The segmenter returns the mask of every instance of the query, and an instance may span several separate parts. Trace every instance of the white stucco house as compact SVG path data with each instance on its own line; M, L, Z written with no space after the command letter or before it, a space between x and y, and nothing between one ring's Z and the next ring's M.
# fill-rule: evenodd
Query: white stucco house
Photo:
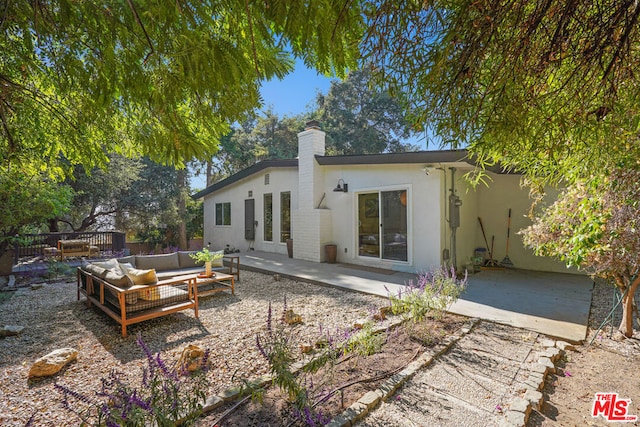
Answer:
M326 262L325 245L332 244L337 246L337 262L408 272L426 270L446 262L463 268L471 263L477 248L486 248L480 224L481 218L489 246L493 245L493 258L499 262L505 257L508 213L512 209L509 257L517 268L544 271L567 272L565 265L550 259L537 257L523 245L517 231L529 225L526 215L531 205L527 190L520 187L521 175L487 171L489 185L469 186L463 175L477 167L464 150L430 151L370 155L325 156L325 134L314 121L307 123L307 129L299 134L298 159L263 161L206 188L193 196L204 200L204 242L218 250L228 245L243 252L253 250L287 254L287 239L293 240L293 257L318 262Z

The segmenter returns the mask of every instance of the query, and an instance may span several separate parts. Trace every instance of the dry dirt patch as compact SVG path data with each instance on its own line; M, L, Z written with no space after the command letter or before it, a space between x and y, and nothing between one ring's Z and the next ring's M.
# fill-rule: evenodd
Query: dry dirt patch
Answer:
M385 333L385 343L380 351L370 356L358 356L350 353L338 359L332 369L323 369L313 375L305 377L306 384L319 391L317 399L339 389L329 399L315 408L324 420L328 421L339 414L369 391L374 390L387 378L404 367L427 348L438 344L444 338L462 327L466 319L460 316L446 315L441 320L428 318L418 324L410 323L404 324ZM261 404L255 401L247 401L233 409L234 403L229 403L203 418L199 425L203 426L217 425L221 427L269 426L300 426L305 425L293 411L285 396L275 387L269 387ZM221 420L221 416L231 409L230 413Z

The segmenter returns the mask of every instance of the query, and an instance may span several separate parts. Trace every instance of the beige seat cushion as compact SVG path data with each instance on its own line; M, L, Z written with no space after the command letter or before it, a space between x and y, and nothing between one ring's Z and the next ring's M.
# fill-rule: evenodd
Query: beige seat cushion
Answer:
M99 267L103 268L107 270L113 270L118 269L119 271L119 264L117 259L110 259L106 261L97 261L90 263L92 264Z
M136 256L135 266L139 269L154 269L158 271L180 269L178 253L175 252L170 254L147 255L143 256Z
M183 252L178 252L178 257L180 261L180 268L191 268L199 266L195 259L191 258L191 254L195 254L197 252L193 251L181 251Z
M132 265L135 269L137 267L135 262L136 260L136 256L134 255L129 256L116 259L120 263L128 263Z
M160 290L158 287L152 286L146 286L145 289L138 291L138 298L142 300L151 301L160 300Z
M92 263L84 265L82 268L93 275L102 279L113 285L124 289L129 288L131 284L129 280L122 272L119 266L117 268L113 268L114 263L107 262ZM109 268L102 267L104 266L109 267ZM118 264L116 260L116 264Z

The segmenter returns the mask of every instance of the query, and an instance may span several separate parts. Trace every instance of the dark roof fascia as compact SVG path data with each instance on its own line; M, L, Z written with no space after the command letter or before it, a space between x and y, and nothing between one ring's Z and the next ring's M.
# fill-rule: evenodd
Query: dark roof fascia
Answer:
M294 167L298 167L298 159L276 159L272 160L265 160L255 164L241 171L213 184L190 197L195 200L199 199L218 190L233 184L261 171L270 168Z
M363 165L386 164L428 163L439 163L464 162L475 165L469 158L466 150L444 150L440 151L425 151L377 154L351 155L329 156L316 156L316 159L320 165Z
M354 155L326 156L315 156L318 164L327 166L332 165L365 165L388 164L443 163L458 163L463 162L475 167L479 165L469 154L466 149L456 150L422 151L410 152L376 154ZM497 165L485 167L488 171L501 174L513 173Z
M327 166L340 165L367 165L431 163L458 163L463 162L475 167L477 163L469 154L467 150L447 150L373 154L328 156L316 155L315 158L319 165ZM210 186L190 197L196 200L268 168L291 167L298 167L298 159L277 159L262 161ZM512 174L518 172L508 171L498 165L486 167L488 171L500 174Z

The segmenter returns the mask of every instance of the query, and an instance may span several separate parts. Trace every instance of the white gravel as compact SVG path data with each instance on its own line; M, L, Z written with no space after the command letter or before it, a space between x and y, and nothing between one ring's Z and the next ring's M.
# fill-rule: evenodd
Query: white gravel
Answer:
M302 316L304 324L295 327L295 335L301 342L318 335L319 328L347 328L357 320L369 317L372 307L388 305L385 298L350 292L340 289L281 279L253 272L243 271L234 296L225 291L200 300L199 318L190 310L133 325L128 328L128 338L121 338L119 325L96 308L88 308L83 301L77 301L75 277L56 283L45 283L39 290L23 286L5 303L0 304L0 325L20 325L26 327L20 335L0 339L0 426L23 426L33 414L33 426L49 426L80 425L80 419L62 408L60 394L53 388L56 382L91 397L99 388L101 378L106 377L113 368L125 373L131 381L139 380L142 367L146 365L144 355L135 342L139 333L153 352L160 352L166 361L176 361L187 343L210 349L215 369L210 373L212 385L209 395L232 386L232 376L251 378L267 373L267 364L256 348L255 339L258 332L264 331L269 303L272 302L274 319L281 315L285 294L289 308ZM38 358L60 347L72 347L80 351L78 359L54 377L29 383L27 377L30 366Z
M20 335L0 339L0 426L23 426L33 414L33 426L76 426L80 420L62 407L60 395L53 387L56 381L90 397L99 387L101 378L106 377L112 369L125 373L132 382L139 380L142 367L146 365L144 355L136 344L136 338L139 333L153 352L160 352L167 361L175 361L187 343L210 349L215 369L210 373L212 384L210 395L231 387L234 371L238 377L252 378L267 373L267 364L255 347L255 334L264 330L269 302L273 304L274 319L280 316L285 294L289 307L302 316L306 323L295 327L296 337L302 342L317 336L319 328L347 328L357 320L368 317L372 308L387 305L387 299L355 293L335 288L309 284L243 270L234 296L227 292L200 299L199 319L195 318L192 309L128 327L129 337L121 338L119 325L95 308L87 308L83 301L77 301L75 277L56 283L46 283L39 289L19 288L8 301L0 304L0 325L18 325L26 327ZM30 366L38 358L60 347L73 347L80 351L78 359L53 378L28 383L27 376ZM595 331L612 307L612 286L598 282L594 288L587 342L595 335ZM611 328L605 328L595 342L624 354L637 352L640 333L636 332L635 339L619 342L607 339ZM616 324L621 320L617 314Z

